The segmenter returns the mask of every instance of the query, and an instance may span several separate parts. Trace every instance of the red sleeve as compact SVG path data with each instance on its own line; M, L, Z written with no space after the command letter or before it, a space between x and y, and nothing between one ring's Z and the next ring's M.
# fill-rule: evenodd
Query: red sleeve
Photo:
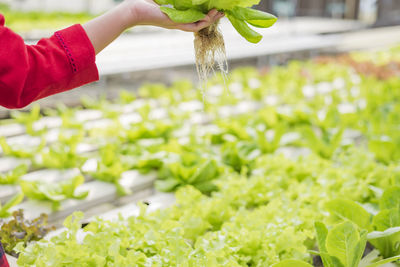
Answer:
M75 88L90 82L98 80L98 71L95 62L95 52L92 44L81 25L75 25L55 33L52 37L40 40L36 45L26 45L21 37L4 26L4 18L0 13L0 105L9 108L21 108L36 100L55 94Z
M9 267L9 263L8 263L6 255L3 247L1 241L0 243L0 267Z

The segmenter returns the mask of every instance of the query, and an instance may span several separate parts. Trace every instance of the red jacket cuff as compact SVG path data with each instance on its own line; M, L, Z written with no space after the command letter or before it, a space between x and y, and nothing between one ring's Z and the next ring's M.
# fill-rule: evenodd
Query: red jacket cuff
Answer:
M99 80L98 70L95 61L96 57L94 48L90 40L82 26L78 24L72 26L62 30L55 32L54 36L57 38L61 45L64 49L67 56L73 73L81 77L80 82L84 84ZM80 75L84 73L84 75Z

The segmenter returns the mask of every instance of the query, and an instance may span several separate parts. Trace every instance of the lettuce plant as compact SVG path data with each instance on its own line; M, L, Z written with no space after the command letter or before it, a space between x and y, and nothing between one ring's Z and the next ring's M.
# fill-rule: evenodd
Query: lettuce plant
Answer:
M20 177L26 174L28 169L27 165L23 164L20 165L16 167L12 170L6 173L0 173L0 185L5 184L15 184L19 181Z
M362 230L360 231L356 225L349 221L346 221L335 226L329 230L327 228L322 222L316 222L315 226L317 234L317 239L321 257L325 267L356 267L358 266L363 255L367 240L367 230Z
M7 142L6 138L2 137L0 137L0 146L4 155L8 156L12 156L18 158L24 158L31 159L44 148L45 144L46 143L44 138L43 137L39 145L31 147L28 147L20 145L16 145L10 146Z
M142 170L160 169L157 188L169 191L176 191L177 205L152 213L141 212L137 217L112 221L98 220L81 230L78 221L66 220L68 231L50 240L43 240L22 250L19 261L22 266L67 265L84 266L253 266L303 267L312 262L311 251L319 243L319 252L327 266L343 267L374 266L398 259L400 241L399 198L400 171L397 152L400 106L396 101L400 96L397 78L390 81L378 81L372 78L359 77L347 65L292 62L288 66L272 68L267 76L254 70L236 70L227 85L237 93L238 99L227 102L217 100L206 109L212 119L219 117L222 108L235 109L233 105L246 100L266 101L268 106L259 111L215 121L211 125L185 128L174 132L183 119L194 117L190 112L169 117L177 123L169 127L169 120L158 125L150 117L153 105L149 101L137 102L141 108L136 108L144 122L131 125L127 130L113 127L113 139L106 139L108 144L115 140L129 143L125 150L120 143L100 151L99 178L117 184L123 170L134 168ZM173 105L198 98L189 85L182 83L175 91L163 85L147 86L140 89L142 97L160 97L157 103L175 113L180 111ZM316 152L290 159L278 154L277 149L288 144L305 147ZM360 260L367 239L376 248L367 259ZM361 144L348 134L352 130L363 135ZM340 107L344 102L350 106L351 113L343 113ZM77 230L89 233L83 238L76 238ZM224 80L220 75L211 85L218 86ZM305 97L306 85L315 91ZM105 101L99 108L111 108L110 103ZM239 1L223 1L236 6ZM129 157L129 164L125 165L125 157ZM170 158L171 154L177 154L176 159ZM169 8L179 3L174 1ZM298 137L289 136L294 132Z
M43 149L33 158L33 162L34 166L38 168L43 167L59 169L65 169L78 167L82 166L86 159L85 157L81 155L77 152L77 148L78 144L82 141L83 137L83 132L79 131L78 133L75 133L70 136L60 134L58 141Z
M191 185L195 187L203 193L209 193L217 189L213 181L221 175L222 171L215 160L198 157L194 162L187 162L185 165L184 158L190 155L187 153L178 158L181 160L165 162L159 173L159 179L155 185L158 190L167 192L174 191L178 188L187 185Z
M28 134L33 135L33 136L42 134L46 129L39 130L34 129L34 123L38 121L38 120L42 118L40 105L36 104L35 104L29 112L14 111L10 113L13 119L14 118L16 122L20 123L24 125Z
M207 12L213 8L226 13L231 23L240 34L250 42L256 43L261 40L262 36L250 28L247 24L260 28L266 28L271 26L276 22L277 18L271 14L250 8L254 5L258 4L261 0L231 0L233 1L221 0L214 1L206 0L156 0L158 4L162 5L161 10L169 16L174 21L180 23L190 23L198 21L204 18ZM173 5L171 7L165 5Z
M70 179L56 183L46 183L39 181L33 181L21 180L20 184L22 191L27 197L32 199L51 202L54 210L58 210L60 207L61 201L68 199L83 199L87 197L89 192L87 191L77 193L76 190L84 181L84 177L81 175L79 175Z
M369 230L367 237L369 242L379 251L379 255L385 259L400 255L400 187L393 187L385 191L379 201L379 206L380 210L377 214L373 216L366 211L361 205L353 201L342 199L337 199L326 202L326 208L331 214L332 221L348 220L357 225L361 229Z
M261 155L261 151L260 151L255 143L242 141L238 142L225 143L221 148L222 161L227 165L233 168L236 172L249 175L254 167L255 159Z
M42 239L48 232L55 229L54 227L50 227L47 222L48 216L45 214L41 214L39 217L32 220L28 220L24 218L24 214L22 210L19 210L12 213L13 218L9 221L2 224L0 234L0 239L7 253L14 256L18 254L14 249L18 243L21 250L33 241L38 241Z
M304 140L305 146L311 149L322 157L330 159L333 155L341 145L342 137L343 133L343 129L339 129L338 131L332 133L324 131L323 130L321 136L318 136L315 132L313 128L309 127L304 127L300 130Z
M291 259L287 259L289 260L284 260L280 262L273 265L271 266L274 267L311 267L313 266L308 263L303 261Z
M130 166L124 161L122 156L119 151L117 146L114 144L108 144L99 150L100 157L97 163L97 169L93 172L89 172L89 175L98 180L114 184L117 189L117 193L120 195L125 195L130 193L129 189L120 184L120 180L124 172L130 169Z
M148 121L135 124L131 125L128 129L124 131L125 137L124 135L124 140L128 140L130 142L136 142L140 139L157 138L161 138L168 139L173 129L173 125L171 123L159 121Z
M198 21L204 18L210 9L215 9L225 12L231 23L240 34L248 41L253 43L257 43L263 38L260 34L250 28L248 24L261 28L267 28L271 26L276 22L277 18L270 14L250 8L252 6L258 4L261 0L167 0L155 0L158 4L163 5L159 8L172 20L179 23L189 23ZM205 82L208 75L216 63L224 75L227 71L227 63L224 40L222 35L218 28L218 22L196 33L194 43L197 71L201 81Z
M18 204L23 201L24 197L24 194L22 193L18 193L9 200L6 204L3 205L2 206L0 202L0 218L6 218L10 216L9 210L14 206Z
M380 211L374 217L372 221L372 225L375 231L368 234L368 238L371 243L379 250L381 255L385 258L391 257L395 256L400 255L400 187L394 187L385 191L379 203Z

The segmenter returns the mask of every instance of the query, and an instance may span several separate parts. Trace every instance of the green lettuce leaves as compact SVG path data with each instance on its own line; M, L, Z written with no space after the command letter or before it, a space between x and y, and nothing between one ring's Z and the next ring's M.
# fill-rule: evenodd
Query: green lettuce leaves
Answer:
M329 267L351 267L358 266L363 254L367 240L367 231L358 229L356 225L351 222L347 221L334 226L330 231L322 222L315 222L315 227L317 234L317 239L320 253L324 266Z
M0 202L0 218L6 218L10 216L9 210L14 206L15 206L21 202L22 202L24 198L24 194L21 192L12 197L7 203L3 205Z
M199 10L205 13L214 8L220 10L230 10L238 6L241 7L250 7L259 3L261 0L155 0L160 5L171 5L178 10L195 9Z
M58 210L62 201L69 198L78 199L83 199L87 197L89 192L88 191L80 192L76 190L80 185L84 183L84 178L81 174L68 180L62 181L58 183L47 183L39 181L31 181L21 180L20 184L22 191L28 198L38 200L51 202L54 210Z
M199 190L204 193L209 193L217 189L217 188L212 181L219 178L222 172L216 161L211 159L199 158L195 162L186 165L182 164L182 160L165 163L159 173L159 179L155 185L158 190L168 192L176 190L176 189L185 185L190 185L194 186Z
M169 16L167 17L173 18L174 21L180 23L190 23L201 20L205 17L205 14L200 11L193 9L183 10L179 10L172 8L163 6L159 8L162 10L160 11L162 11Z
M19 165L12 170L6 173L0 173L0 185L8 184L7 185L13 184L17 184L21 176L25 175L26 174L28 169L27 165L23 164L22 164L20 165Z
M250 8L254 5L258 4L261 0L250 0L244 1L238 0L234 1L230 0L161 0L155 0L159 5L163 5L160 8L170 19L178 23L192 23L201 20L205 17L209 10L216 9L224 12L227 16L229 20L236 30L240 34L248 41L252 43L257 43L261 41L262 35L250 28L249 25L259 28L267 28L272 26L278 19L272 14Z

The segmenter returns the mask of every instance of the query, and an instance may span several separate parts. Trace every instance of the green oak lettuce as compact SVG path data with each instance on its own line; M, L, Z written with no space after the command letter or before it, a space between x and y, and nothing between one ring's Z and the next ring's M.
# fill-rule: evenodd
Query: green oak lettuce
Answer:
M367 230L359 230L356 225L351 222L347 221L334 226L330 231L322 222L316 222L315 227L317 234L317 240L320 251L320 255L322 259L324 266L329 267L354 267L358 266L362 257L367 241Z
M0 185L9 184L15 184L19 181L20 177L26 174L28 169L28 166L24 164L20 164L22 165L19 165L12 170L6 173L0 173Z
M369 232L367 236L369 242L379 251L379 255L386 259L400 255L399 243L400 241L400 187L395 186L386 190L385 190L379 202L380 211L373 216L368 213L363 207L356 202L344 199L335 199L327 202L325 206L327 210L331 213L331 222L340 221L350 221L361 229L368 230Z
M262 28L267 28L271 26L276 22L277 18L271 14L250 8L254 5L258 4L260 0L251 0L245 1L239 0L235 1L227 0L219 0L215 1L207 0L156 0L157 3L161 5L161 10L166 14L174 21L180 23L190 23L198 21L204 18L209 10L216 9L224 12L236 30L247 40L253 43L257 43L262 39L261 35L249 27L249 24L255 27Z
M195 187L203 193L209 193L217 189L212 180L218 179L224 171L215 160L195 156L193 162L184 162L192 155L186 152L175 161L169 162L167 159L159 172L159 179L155 185L158 190L168 192L177 190L177 188L187 185L191 185Z
M0 218L6 218L10 216L10 212L9 211L12 207L17 205L18 204L23 201L24 197L24 194L21 192L12 197L8 202L3 205L0 202Z
M225 13L229 20L236 30L241 35L248 41L252 43L259 43L263 36L248 26L249 24L255 27L262 28L267 28L271 26L276 22L277 18L271 14L250 8L254 5L258 4L261 0L230 1L232 0L156 0L157 3L161 5L160 9L173 21L177 23L192 23L202 20L210 10L216 9ZM216 66L224 77L228 71L228 66L224 38L218 27L218 21L194 33L195 39L194 38L195 59L197 72L202 85L202 92L204 98L204 90L207 86L207 80L209 75L214 72Z
M39 181L30 181L24 180L20 181L21 189L25 196L31 199L39 200L44 201L50 201L54 210L59 210L61 202L67 199L76 199L80 200L86 198L89 192L88 191L80 192L76 190L80 185L84 183L84 178L81 174L70 179L66 180L56 183L47 183Z

